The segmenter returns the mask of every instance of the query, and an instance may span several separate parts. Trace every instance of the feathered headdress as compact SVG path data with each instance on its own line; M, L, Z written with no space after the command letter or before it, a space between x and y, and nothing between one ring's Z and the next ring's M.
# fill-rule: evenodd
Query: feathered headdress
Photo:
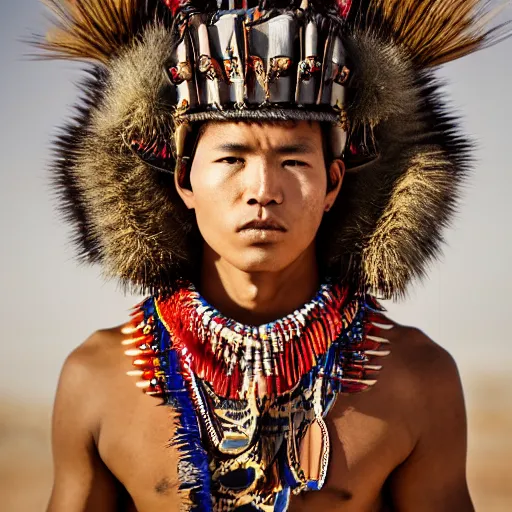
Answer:
M388 297L402 296L410 279L423 276L427 263L439 253L443 228L447 225L456 206L459 187L467 173L470 145L459 133L454 118L445 112L431 69L485 47L507 35L505 26L489 27L489 2L476 0L232 0L228 2L181 0L46 0L55 15L54 27L40 44L50 57L78 59L90 62L76 118L65 127L58 141L54 177L67 218L73 223L82 259L103 264L106 273L139 290L153 292L170 289L177 278L190 276L197 262L198 233L194 220L183 207L168 173L186 156L185 136L191 123L213 119L309 119L332 123L334 155L343 157L349 171L336 204L321 226L318 247L324 273Z

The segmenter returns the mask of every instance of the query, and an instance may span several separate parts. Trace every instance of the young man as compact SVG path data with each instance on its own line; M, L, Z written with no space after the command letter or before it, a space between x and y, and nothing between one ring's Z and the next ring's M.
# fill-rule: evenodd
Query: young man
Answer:
M465 479L466 429L463 397L456 366L449 354L416 329L399 325L386 318L372 294L396 298L439 250L442 229L452 213L468 159L468 144L456 133L452 118L444 114L428 68L467 54L492 41L489 34L479 32L475 1L372 0L367 2L227 2L186 2L65 0L52 2L61 21L43 46L58 56L95 59L78 117L61 139L56 181L85 259L102 263L107 274L148 295L125 326L97 332L70 355L63 368L54 410L55 481L49 512L132 510L299 511L319 507L332 511L473 511ZM126 374L140 378L136 387Z

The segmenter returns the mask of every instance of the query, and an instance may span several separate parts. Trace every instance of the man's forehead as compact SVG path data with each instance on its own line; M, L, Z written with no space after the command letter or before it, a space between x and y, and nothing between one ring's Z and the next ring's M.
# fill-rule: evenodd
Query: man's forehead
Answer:
M299 138L306 142L312 140L317 143L321 141L322 131L319 123L306 121L277 121L253 122L239 121L235 122L229 121L224 122L208 122L203 125L200 131L201 139L205 139L212 143L225 142L255 142L257 138L262 141L266 140L272 143L286 143L291 141L296 142Z

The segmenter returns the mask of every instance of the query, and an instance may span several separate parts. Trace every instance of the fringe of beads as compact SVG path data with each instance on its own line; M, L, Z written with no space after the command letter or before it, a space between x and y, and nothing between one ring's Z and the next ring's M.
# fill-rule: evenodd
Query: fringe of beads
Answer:
M208 512L213 510L210 485L211 479L208 456L201 442L201 433L195 406L191 398L190 388L193 378L187 361L174 349L168 332L157 316L154 299L150 298L138 305L133 313L131 322L123 331L133 336L123 344L134 344L135 348L127 350L127 355L134 357L133 364L137 369L129 374L141 376L140 385L148 395L158 396L164 399L166 404L171 405L176 413L176 428L170 444L176 447L180 454L178 465L178 474L180 481L180 491L183 497L182 503L185 510L192 512Z
M183 307L178 311L178 301L167 305L166 316L170 321L161 322L162 304L151 298L136 307L125 332L133 335L123 344L135 346L125 352L133 358L134 371L129 374L142 378L138 384L149 395L165 398L166 381L169 377L162 365L166 363L160 356L171 348L155 338L155 324L160 323L160 336L168 336L172 332L174 358L179 353L182 360L185 354L190 375L195 375L209 382L218 395L229 398L242 398L241 386L251 377L249 382L256 382L260 397L264 396L281 395L294 388L304 376L319 364L331 345L335 342L332 359L337 362L336 375L331 373L330 378L339 381L345 393L361 392L373 385L382 366L369 364L373 358L387 355L389 351L381 349L386 340L372 336L376 329L375 323L391 325L382 314L383 308L370 296L352 301L340 311L335 311L334 306L330 306L327 315L331 319L323 320L317 315L303 331L285 338L282 329L277 351L270 351L270 357L275 357L273 374L264 373L265 367L255 364L251 371L243 360L226 369L225 353L238 355L233 348L230 353L217 339L217 347L223 348L214 352L204 338L197 338L189 326L197 326L199 320L191 307ZM263 373L265 377L266 390L258 379ZM251 355L257 360L257 351L252 347ZM151 316L144 312L151 303ZM182 307L187 304L180 295ZM207 333L203 325L202 333ZM321 341L313 339L317 335ZM247 354L247 348L241 355Z
M205 302L195 290L187 288L181 290L165 301L157 301L156 305L159 316L178 345L177 349L191 354L191 369L195 375L211 384L216 394L222 397L236 399L244 398L251 385L255 384L259 398L283 395L295 387L303 376L318 364L319 357L326 353L332 343L352 322L358 308L357 300L346 305L347 290L337 286L324 286L313 300L301 309L281 320L258 327L246 326L226 318Z

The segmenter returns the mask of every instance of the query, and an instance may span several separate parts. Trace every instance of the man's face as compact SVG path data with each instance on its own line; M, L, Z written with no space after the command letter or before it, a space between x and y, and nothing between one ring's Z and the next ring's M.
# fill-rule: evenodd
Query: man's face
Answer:
M341 181L339 162L332 165L330 171L333 179L339 185L327 193L327 176L324 159L321 126L314 122L267 124L221 122L207 124L199 140L190 173L191 191L177 186L181 196L188 207L195 210L198 227L202 236L214 255L244 272L275 272L285 269L308 250L314 250L314 240L326 208L332 205L338 192Z

